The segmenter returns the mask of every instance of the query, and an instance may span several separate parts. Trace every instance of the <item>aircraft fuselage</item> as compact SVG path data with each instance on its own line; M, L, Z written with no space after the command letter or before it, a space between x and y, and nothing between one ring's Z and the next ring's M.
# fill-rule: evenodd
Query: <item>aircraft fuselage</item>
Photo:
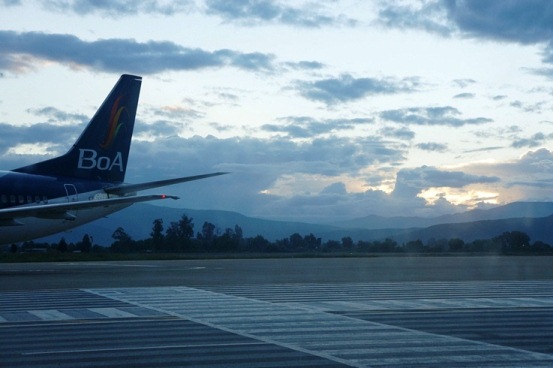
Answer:
M7 171L0 171L0 209L7 209L17 207L30 207L39 205L91 201L106 199L110 197L104 190L110 184L97 181L79 180L74 178L45 176ZM45 213L30 217L22 217L15 219L0 219L0 232L3 243L19 242L41 237L54 233L64 231L110 214L129 206L129 203L116 206L109 206Z

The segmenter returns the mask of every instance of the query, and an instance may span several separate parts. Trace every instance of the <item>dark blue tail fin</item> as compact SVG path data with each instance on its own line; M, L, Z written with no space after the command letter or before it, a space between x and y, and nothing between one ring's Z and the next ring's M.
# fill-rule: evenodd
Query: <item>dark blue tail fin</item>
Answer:
M13 171L41 175L70 177L119 183L124 181L139 95L141 84L141 77L130 75L122 75L108 96L89 123L84 131L70 150L62 156L20 168Z

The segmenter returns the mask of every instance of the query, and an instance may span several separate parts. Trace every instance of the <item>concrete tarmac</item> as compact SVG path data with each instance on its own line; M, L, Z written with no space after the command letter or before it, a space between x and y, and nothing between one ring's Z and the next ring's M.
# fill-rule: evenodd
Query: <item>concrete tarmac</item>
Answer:
M366 258L153 261L17 264L0 264L0 367L294 367L468 367L551 367L553 361L553 257L374 257Z

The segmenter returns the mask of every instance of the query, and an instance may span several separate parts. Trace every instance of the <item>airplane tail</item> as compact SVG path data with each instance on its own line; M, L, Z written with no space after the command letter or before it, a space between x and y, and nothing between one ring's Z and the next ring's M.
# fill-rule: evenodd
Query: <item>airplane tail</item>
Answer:
M141 77L130 75L122 75L108 96L97 111L77 141L67 153L61 156L17 169L12 171L49 176L58 176L119 183L124 181L141 84Z

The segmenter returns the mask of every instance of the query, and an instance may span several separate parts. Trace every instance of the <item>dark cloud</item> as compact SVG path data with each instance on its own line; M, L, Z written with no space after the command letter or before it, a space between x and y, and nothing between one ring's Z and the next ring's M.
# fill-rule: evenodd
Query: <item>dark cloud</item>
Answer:
M273 55L258 53L243 53L225 49L217 50L212 52L199 49L186 48L171 42L163 42L151 41L143 43L127 39L110 39L94 41L85 41L71 35L59 34L48 34L37 32L26 32L0 31L0 69L15 71L28 69L33 63L32 59L45 60L75 67L83 67L106 72L127 72L141 74L151 74L171 70L195 70L207 68L217 68L229 66L244 70L260 72L269 72L273 70Z
M468 86L476 83L476 81L472 79L457 79L453 80L453 82L455 85L461 88L465 88Z
M270 188L282 177L299 175L329 177L345 175L357 175L368 166L382 164L392 165L405 159L407 147L382 141L377 137L354 138L335 138L315 139L309 142L296 143L284 138L271 139L239 138L218 139L214 137L200 137L182 138L173 136L151 142L133 142L126 181L137 182L217 171L228 171L232 173L222 179L169 188L165 192L180 196L185 206L193 208L219 208L232 209L243 213L267 216L287 216L296 211L298 217L301 213L313 216L318 214L311 206L293 208L292 202L299 199L302 195L291 198L261 193ZM334 196L339 194L339 188L333 187L326 192L332 191ZM349 197L343 200L351 201ZM314 198L310 196L306 200Z
M409 5L397 4L393 2L383 1L378 13L378 22L384 26L389 28L412 29L421 29L432 33L436 33L444 36L448 36L452 34L453 30L445 15L446 11L440 2L428 1Z
M289 62L283 63L283 66L287 67L294 70L317 70L322 69L326 66L323 63L315 61L301 61L299 62Z
M217 15L230 22L238 22L245 25L253 26L270 22L309 28L316 28L324 26L341 25L354 25L356 22L352 19L342 16L333 14L329 15L323 14L323 9L315 3L310 3L303 8L293 7L282 3L278 1L266 0L245 0L237 1L215 0L206 0L207 14Z
M266 124L261 127L262 130L275 133L283 133L292 138L305 138L316 137L323 134L344 130L350 130L359 125L363 125L372 123L373 119L366 118L348 119L327 119L319 120L309 117L285 117L278 120L285 123L283 124Z
M205 114L195 109L175 106L167 106L159 108L150 109L146 112L157 117L169 118L169 119L181 121L188 121L198 119L206 115Z
M334 183L324 188L321 192L321 194L337 194L342 195L347 194L347 192L345 184L341 182L337 182L339 183Z
M396 180L396 185L394 189L393 195L401 197L414 197L424 189L432 187L438 187L461 188L471 184L484 183L496 183L500 181L499 177L495 176L485 176L468 174L460 171L445 171L433 167L424 166L414 169L403 169L398 172Z
M80 123L84 123L89 119L86 115L82 114L78 114L65 112L58 109L54 107L45 107L43 108L33 108L27 109L27 113L28 112L37 116L42 117L46 117L48 123L53 124L57 124Z
M466 169L478 173L486 173L486 175L496 175L503 178L503 184L506 189L515 186L523 187L524 196L522 200L543 201L551 201L551 183L553 183L553 153L547 149L542 148L535 151L529 151L518 160L487 164L485 163L477 163L467 166Z
M59 153L64 152L69 148L71 143L75 141L85 125L61 126L57 124L45 123L40 123L29 126L15 126L8 124L0 123L0 160L2 169L11 169L31 163L37 160L35 154L26 155L22 154L15 155L11 154L7 154L10 149L16 147L21 144L47 144L51 147L47 150L52 153Z
M26 110L39 118L39 122L28 125L20 126L4 123L0 123L0 155L5 154L9 149L21 144L47 144L55 146L49 151L63 151L68 150L72 143L77 139L88 122L90 118L85 115L65 112L53 107L44 107L42 108L33 108ZM23 165L29 160L36 159L35 155L23 155L19 157L24 160ZM15 165L21 166L20 162ZM6 166L12 169L13 166Z
M415 146L420 149L425 151L438 152L445 152L448 150L448 146L446 144L442 144L433 142L429 142L425 143L420 143Z
M457 109L450 106L442 106L444 107L414 108L409 108L384 111L380 113L380 117L385 120L410 125L439 125L457 127L465 125L471 125L482 124L492 122L492 119L481 117L464 119L457 117L462 114Z
M464 153L468 153L483 152L497 150L504 148L505 147L497 146L492 146L488 147L483 147L475 149L467 150L464 151Z
M527 44L550 42L553 38L553 3L549 0L527 0L523 1L511 0L506 1L486 0L441 0L446 9L448 18L455 23L460 30L474 36L505 41L512 41Z
M537 147L544 144L547 140L553 138L553 134L545 135L544 133L538 132L531 137L529 138L519 138L513 141L511 145L514 148L520 148L527 147L532 148Z
M174 121L164 120L157 120L149 123L142 123L138 120L136 125L135 123L134 133L134 137L140 139L145 139L149 141L155 138L156 139L167 137L171 137L176 136L180 133L183 127L183 123L175 123Z
M524 1L512 0L501 1L491 0L432 0L407 5L388 2L382 2L379 13L380 23L392 28L413 29L420 29L448 36L457 31L468 36L527 44L542 43L549 43L553 38L553 3L548 0L528 0Z
M544 46L543 55L543 63L553 64L553 3L549 0L528 0L524 1L512 0L501 1L493 0L430 0L407 5L382 2L379 14L379 22L387 27L405 29L420 29L445 36L457 34L461 36L524 44L540 44ZM553 68L534 69L535 73L553 77Z
M514 107L521 110L525 112L541 112L546 105L546 102L539 102L531 104L527 104L521 101L517 100L510 103L510 106Z
M415 132L414 132L407 127L401 127L397 128L391 127L385 127L381 129L380 128L379 133L386 137L407 140L412 140L415 136Z
M475 97L475 94L471 93L461 93L454 96L452 97L455 99L471 99Z
M414 92L419 83L417 78L406 78L401 80L397 80L390 78L385 79L369 78L355 78L348 74L342 74L341 77L324 79L312 82L302 81L296 83L296 88L301 95L311 100L323 102L330 105L338 103L353 101L372 95L392 94L408 92Z
M65 12L70 11L80 15L99 14L103 16L115 18L123 16L141 14L153 14L172 15L192 10L194 7L194 1L190 0L175 0L169 1L147 0L136 1L134 0L112 0L108 1L86 0L46 0L41 2L45 9L52 11Z

